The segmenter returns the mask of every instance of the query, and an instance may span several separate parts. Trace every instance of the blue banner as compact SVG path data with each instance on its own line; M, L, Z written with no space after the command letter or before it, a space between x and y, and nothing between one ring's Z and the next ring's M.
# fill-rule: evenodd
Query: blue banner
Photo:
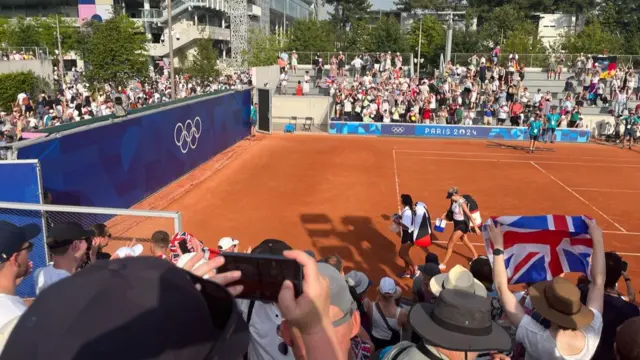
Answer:
M128 208L154 193L249 135L250 130L249 115L251 103L251 90L243 90L179 105L175 108L165 109L86 130L68 134L18 149L19 159L39 159L42 168L43 188L51 192L56 204Z
M38 161L24 162L0 161L0 172L5 176L0 176L0 201L7 202L16 202L34 204L41 204L41 199L38 168ZM21 226L32 223L38 225L42 230L42 213L38 211L15 210L9 209L0 209L0 220L8 221L16 225ZM42 231L39 236L32 240L34 246L32 251L29 255L29 259L33 264L33 270L43 267L47 265L46 256L46 246ZM19 285L16 290L17 295L23 297L35 297L35 283L32 275L25 278Z
M353 135L400 136L445 138L481 139L488 140L529 140L528 129L523 127L474 126L450 125L409 124L397 123L388 124L374 123L346 122L331 122L329 128L329 134ZM555 134L557 142L584 143L588 142L590 138L590 131L583 129L576 129L558 128Z

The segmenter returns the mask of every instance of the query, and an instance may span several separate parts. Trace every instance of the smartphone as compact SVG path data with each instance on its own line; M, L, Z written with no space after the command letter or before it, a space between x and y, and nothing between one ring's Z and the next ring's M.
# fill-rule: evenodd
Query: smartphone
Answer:
M622 270L623 272L627 272L628 268L628 263L626 261L622 261Z
M298 297L302 294L302 284L303 276L302 267L294 260L288 259L282 256L272 255L264 255L237 253L222 253L226 263L216 271L220 273L237 270L242 272L241 279L227 286L239 285L243 285L243 291L235 297L244 299L257 300L268 302L273 302L277 301L282 284L286 280L290 280L293 284L295 296Z

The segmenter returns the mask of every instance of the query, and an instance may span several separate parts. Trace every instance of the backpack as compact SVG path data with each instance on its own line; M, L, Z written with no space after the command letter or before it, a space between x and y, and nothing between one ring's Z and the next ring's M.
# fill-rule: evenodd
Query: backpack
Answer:
M462 195L462 196L465 200L467 204L467 206L470 212L477 211L478 209L478 205L474 198L472 196L468 195Z

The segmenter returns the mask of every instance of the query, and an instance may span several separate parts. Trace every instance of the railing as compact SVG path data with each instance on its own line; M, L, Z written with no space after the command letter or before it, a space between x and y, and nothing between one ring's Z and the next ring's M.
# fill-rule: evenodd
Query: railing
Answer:
M0 53L9 55L13 55L14 52L18 54L22 53L23 55L26 54L33 56L34 59L40 60L44 60L49 59L49 52L48 48L44 47L0 47ZM10 56L8 60L13 60Z
M518 62L525 65L525 67L540 68L547 68L549 64L551 56L550 54L518 54ZM618 59L617 63L626 65L631 64L636 68L640 67L640 55L621 55L607 54L603 56L614 56ZM471 53L451 53L451 60L454 65L465 65L469 64L469 59L475 54ZM563 54L565 59L564 67L573 67L580 54ZM503 66L508 64L509 53L503 53L499 56L498 63ZM475 53L479 57L483 54L489 63L491 60L491 53ZM601 54L585 54L582 55L585 57ZM553 54L553 56L557 56L559 54Z
M336 57L340 54L338 51L326 52L297 52L298 58L298 64L307 65L312 64L313 59L315 59L315 55L319 53L322 57L325 65L329 64L332 55ZM359 52L345 52L341 53L345 56L345 62L348 66L356 57L365 53L369 54L370 56L374 55L375 57L376 52L366 52L363 51ZM401 53L403 66L409 66L415 64L411 64L413 54L409 53ZM294 49L289 50L285 51L289 56L289 62L291 62L291 54ZM396 53L392 53L393 57L395 57Z
M223 11L226 11L226 0L172 0L172 16L176 16L181 12L191 7L208 7ZM143 21L148 22L163 22L168 20L166 8L161 9L140 9Z
M228 29L212 26L200 25L196 26L191 22L185 20L178 23L173 27L173 31L177 32L180 36L180 39L174 39L173 43L174 49L177 49L184 45L189 43L194 40L198 39L207 38L229 41L231 36L230 33L230 29ZM150 43L148 49L150 56L164 56L169 53L168 40L163 43Z

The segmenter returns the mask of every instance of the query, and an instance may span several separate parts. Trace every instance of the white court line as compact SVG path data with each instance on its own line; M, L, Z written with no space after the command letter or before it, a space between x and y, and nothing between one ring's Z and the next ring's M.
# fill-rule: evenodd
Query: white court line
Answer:
M596 159L605 160L628 161L639 162L635 159L612 159L608 157L587 157L565 156L558 156L543 154L511 154L495 153L487 152L481 153L477 152L473 152L472 155L491 155L498 156L527 157L532 157L559 158L584 159ZM467 155L471 152L454 152L442 151L420 150L404 150L401 149L393 151L402 152L427 153L442 154L463 155Z
M614 189L607 189L587 188L579 188L573 187L574 190L591 191L596 191L615 192L621 192L636 193L640 193L640 190L634 190Z
M393 162L395 179L396 191L396 199L399 211L401 210L399 184L399 180L397 168L396 154L394 149L393 151L392 149L393 157Z
M544 173L563 187L570 192L579 199L599 213L606 219L612 223L622 231L626 233L627 231L611 219L601 211L591 204L568 187L549 173L532 161L530 163Z
M403 159L437 159L444 160L467 161L494 162L524 163L528 163L531 161L529 160L497 159L477 158L467 158L449 157L427 156L419 156L415 157L403 157ZM627 167L640 167L640 165L622 164L604 164L586 163L566 162L544 161L536 161L537 163L550 164L575 165L596 166Z

